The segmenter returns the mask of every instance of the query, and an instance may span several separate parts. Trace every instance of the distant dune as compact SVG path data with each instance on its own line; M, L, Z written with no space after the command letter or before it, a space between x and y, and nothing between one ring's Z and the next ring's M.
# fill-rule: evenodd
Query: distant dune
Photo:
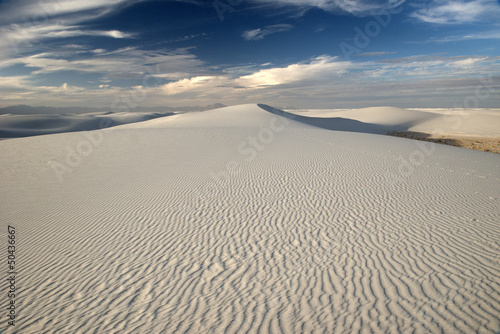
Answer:
M500 155L381 135L389 130L427 132L437 128L465 133L497 131L494 114L474 112L467 118L444 118L441 112L384 108L349 111L294 111L294 115L265 105L242 105L195 113L186 113L146 120L136 115L121 115L117 120L127 124L90 131L53 134L0 140L0 206L4 234L8 225L15 227L18 238L18 322L15 330L2 322L0 329L6 333L496 333L500 328ZM74 116L38 119L21 118L1 123L2 131L40 134L47 129L82 129L103 116L93 115L78 125ZM460 127L453 128L451 121L464 120Z
M158 107L142 107L138 106L134 108L130 108L126 106L113 108L103 108L81 107L53 107L39 106L19 105L0 108L0 115L4 114L19 115L55 115L78 114L91 114L128 112L151 113L179 112L196 111L202 111L225 107L225 105L218 103L206 106L166 107L168 106Z
M500 153L500 109L420 109L416 110L387 107L378 107L353 110L313 110L289 111L309 123L335 130L386 134L406 138L433 142L489 152Z
M409 131L429 133L438 133L454 135L496 136L500 136L500 109L405 109L390 107L376 107L374 108L369 108L349 110L312 110L289 111L294 114L310 118L334 120L339 119L348 119L379 126L380 132L385 134L388 131ZM344 129L347 131L357 131L356 127Z
M156 118L173 115L173 113L92 113L88 114L68 115L0 115L0 138L14 138L43 135L68 132L99 130L110 127L130 123L139 122Z

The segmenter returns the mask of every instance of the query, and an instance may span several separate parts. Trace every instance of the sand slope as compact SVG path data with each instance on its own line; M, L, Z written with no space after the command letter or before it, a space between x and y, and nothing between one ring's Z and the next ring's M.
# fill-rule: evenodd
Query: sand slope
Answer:
M2 232L9 223L17 228L19 264L18 333L466 333L493 333L500 329L500 159L498 155L371 134L331 131L275 115L253 104L162 118L89 133L77 132L0 141L0 209L2 213ZM15 332L2 321L2 332Z

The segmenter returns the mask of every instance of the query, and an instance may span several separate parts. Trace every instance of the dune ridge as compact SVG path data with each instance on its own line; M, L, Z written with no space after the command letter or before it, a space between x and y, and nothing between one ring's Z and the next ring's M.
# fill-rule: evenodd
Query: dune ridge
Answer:
M500 161L497 155L426 143L425 150L414 141L366 133L328 130L265 110L256 105L242 105L205 112L171 116L102 130L103 142L60 182L53 172L53 162L64 162L67 146L76 147L85 137L78 132L1 141L0 202L4 225L13 223L20 232L20 266L19 333L319 333L407 333L495 333L500 327L500 244L499 239ZM402 175L402 160L411 161L412 152L422 152L423 161ZM8 334L13 328L1 327Z

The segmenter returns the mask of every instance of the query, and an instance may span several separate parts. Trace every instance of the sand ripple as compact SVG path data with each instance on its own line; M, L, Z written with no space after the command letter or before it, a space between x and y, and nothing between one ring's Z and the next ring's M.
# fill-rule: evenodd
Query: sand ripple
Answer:
M262 130L251 123L245 128L142 128L107 131L102 145L60 184L51 169L44 169L48 155L42 148L61 139L71 146L80 140L77 133L22 140L23 154L31 159L15 170L22 158L16 152L18 140L0 141L0 151L10 156L2 173L1 207L5 221L16 225L19 231L20 285L18 333L458 333L493 333L499 329L500 299L499 157L440 145L430 157L400 184L392 185L386 172L397 169L399 158L418 148L414 142L383 136L329 131L291 122L250 161L238 152L238 145ZM238 172L227 174L227 162L238 161ZM51 150L52 159L63 157L64 150ZM25 177L35 170L40 174L35 180ZM210 176L226 172L216 183ZM279 117L262 112L264 119Z

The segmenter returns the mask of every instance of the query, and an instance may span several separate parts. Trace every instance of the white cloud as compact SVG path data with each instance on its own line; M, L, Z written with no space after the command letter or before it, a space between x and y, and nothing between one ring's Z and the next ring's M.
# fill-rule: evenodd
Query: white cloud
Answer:
M303 63L293 64L286 67L279 68L263 69L255 73L238 78L235 82L239 86L250 88L260 88L270 86L282 85L305 80L320 80L326 76L330 78L340 77L347 69L353 66L351 62L341 61L336 61L336 57L322 56L314 59L308 63Z
M500 39L500 31L490 31L488 32L484 32L473 34L466 35L461 38L463 39L468 39L472 40L475 39Z
M495 30L493 31L488 31L480 32L472 34L456 36L450 36L438 38L433 38L427 41L428 42L440 43L453 42L468 40L473 40L496 39L500 39L500 31Z
M423 22L439 24L458 24L475 22L487 17L498 17L500 13L500 6L495 0L480 0L466 1L446 0L444 1L433 1L430 5L420 9L413 13L412 16Z
M126 0L117 0L103 1L91 0L87 1L71 0L48 0L44 1L26 0L11 0L0 3L0 60L9 59L23 53L33 51L34 45L38 45L48 39L52 39L83 36L100 36L118 39L131 38L134 34L117 30L103 30L87 29L83 23L103 16L120 6L126 6L133 2Z
M242 36L247 40L252 41L261 40L265 37L272 34L288 31L293 28L293 26L288 24L279 24L275 25L272 25L262 28L252 30L248 30L244 32Z
M226 77L222 76L199 76L186 79L184 79L166 84L161 87L162 91L163 91L168 95L174 95L186 92L191 92L195 91L199 92L203 92L207 89L224 83L228 81Z
M15 92L22 91L26 90L27 83L26 83L28 80L28 76L8 76L4 77L0 76L0 90L2 93L2 98L5 98L4 94L7 92Z
M260 102L278 105L294 105L300 107L335 107L348 106L355 107L388 104L405 107L426 106L434 107L439 106L452 107L454 103L460 103L464 97L475 93L475 89L486 82L489 89L497 89L500 85L499 77L481 81L477 79L492 73L498 73L500 68L500 59L474 56L465 57L419 56L396 59L391 59L387 62L376 62L370 61L353 63L340 61L335 57L323 56L306 62L291 64L287 66L264 69L255 66L252 73L240 76L241 71L228 69L223 75L213 75L193 76L164 85L159 90L149 89L149 96L162 100L160 93L166 94L168 103L188 104L194 99L200 104L210 104L218 101L226 104L251 103ZM499 100L492 95L488 101L481 101L481 106L498 104Z
M252 0L253 2L262 3L274 6L294 6L302 9L313 8L319 8L328 11L336 11L345 12L360 16L364 16L373 14L383 10L391 9L399 6L407 0Z
M435 80L483 75L491 73L498 73L500 69L500 63L498 59L488 57L470 56L457 56L453 57L431 56L413 56L404 58L392 59L383 62L375 63L365 63L364 67L366 68L365 73L367 76L376 75L377 71L384 70L382 79L389 80L406 80L410 81L419 80Z
M397 53L395 52L386 52L382 51L384 52L367 52L358 54L355 56L360 56L373 57Z
M234 71L228 70L225 75L211 76L197 76L183 79L163 85L161 88L167 95L173 95L196 92L200 93L210 91L218 91L254 89L263 89L272 86L278 86L301 83L306 86L308 81L316 83L327 80L331 81L340 80L340 76L353 66L351 62L337 61L336 57L322 56L314 59L308 62L294 64L284 67L257 70L251 74L237 77L232 75L239 73L239 70Z
M442 104L461 99L468 94L474 94L474 90L480 83L477 77L500 72L500 58L479 56L448 57L440 56L416 56L378 61L361 61L357 62L343 61L336 57L322 56L305 61L279 66L271 63L222 68L210 68L186 49L167 52L154 52L128 48L83 54L77 59L65 56L75 51L75 46L70 46L65 50L60 50L21 57L9 61L5 66L20 65L35 68L31 75L12 77L0 77L0 90L2 94L2 104L39 104L61 106L78 105L91 103L95 106L107 107L118 100L120 106L125 106L127 101L135 101L133 97L141 97L140 106L151 106L166 105L173 106L198 104L202 105L220 102L227 104L250 103L259 102L280 105L293 105L306 107L347 105L354 106L396 102L408 106L422 105L417 101L437 101ZM48 73L56 74L62 70L80 71L100 74L101 79L96 79L91 87L79 87L66 79L51 86L36 86L33 79ZM119 87L119 79L136 79L132 87ZM497 77L491 81L491 89L496 89L500 84ZM489 104L498 104L498 98L492 95Z
M120 88L103 83L94 89L70 86L46 87L29 87L27 76L10 82L15 85L16 96L30 100L38 94L38 98L51 99L59 94L61 101L83 101L87 99L106 104L113 100L113 96L124 96L130 91L140 91L141 96L148 96L143 105L151 104L156 105L163 103L174 104L192 104L192 100L196 100L198 104L208 104L220 101L226 103L240 103L260 101L281 101L291 104L297 101L314 103L338 98L352 99L356 96L366 99L378 95L388 97L399 85L412 87L417 95L429 88L424 85L417 89L414 82L433 82L436 89L436 83L446 81L451 88L454 81L464 83L466 78L471 82L473 77L490 73L497 73L500 67L500 60L486 57L412 57L391 59L386 62L353 62L339 61L337 57L321 56L306 62L297 63L286 66L263 69L260 65L244 68L249 74L243 74L241 69L228 69L220 74L212 74L208 72L198 75L176 72L159 73L154 76L176 80L159 86L149 84L155 81L151 78L142 85L132 88ZM111 65L115 60L92 65L96 68L101 69ZM155 57L143 55L142 61L149 63ZM41 59L47 60L46 56L34 57L34 62ZM44 64L58 69L60 64ZM75 67L82 67L82 63L70 63ZM199 71L201 67L192 68L191 73ZM128 54L138 50L126 50ZM142 68L136 66L137 73ZM67 63L60 68L67 68ZM127 66L119 63L118 67ZM464 93L462 86L460 95ZM358 95L362 91L365 95Z
M246 99L250 96L254 96L255 90L262 91L263 96L269 93L265 90L271 87L284 87L284 85L296 84L305 87L309 85L314 85L321 81L341 81L339 74L343 73L352 65L348 62L343 62L337 61L335 57L323 56L314 59L308 62L293 64L285 67L281 67L259 70L259 66L254 67L253 73L249 75L238 76L242 69L227 69L223 75L206 75L189 77L162 85L159 89L153 88L151 94L156 94L160 91L168 96L174 96L180 100L188 96L193 99L198 99L209 96L213 96L215 98L226 99L231 97L235 98ZM254 93L248 94L249 89ZM249 66L246 71L250 70Z
M30 75L24 77L26 82L32 81L46 74L52 73L56 74L60 71L71 71L97 74L103 83L115 80L129 79L144 80L148 86L156 86L165 82L164 78L177 79L184 77L190 73L197 73L204 63L184 49L175 50L167 52L137 50L132 48L125 48L108 52L90 53L87 57L83 56L76 59L66 59L73 56L73 49L61 50L51 53L43 53L27 56L14 58L0 63L0 68L19 64L33 69ZM25 87L32 87L29 83L25 83ZM181 73L179 69L186 71Z
M3 54L14 54L27 47L42 40L53 38L61 38L81 36L102 36L120 39L123 38L129 38L133 36L132 34L114 30L107 31L97 30L86 30L79 26L72 26L57 24L37 25L35 26L13 24L7 27L0 27L0 46L3 50Z
M448 66L455 68L459 70L467 70L476 68L480 68L481 64L489 59L486 57L471 57L469 58L463 59L455 61L449 62Z
M92 15L97 16L103 15L109 10L118 6L124 6L128 4L141 1L119 0L88 0L84 1L78 0L48 0L44 1L24 0L11 0L0 3L0 22L16 22L21 20L25 21L28 20L34 25L39 25L41 22L46 21L57 16L85 12L93 12Z

